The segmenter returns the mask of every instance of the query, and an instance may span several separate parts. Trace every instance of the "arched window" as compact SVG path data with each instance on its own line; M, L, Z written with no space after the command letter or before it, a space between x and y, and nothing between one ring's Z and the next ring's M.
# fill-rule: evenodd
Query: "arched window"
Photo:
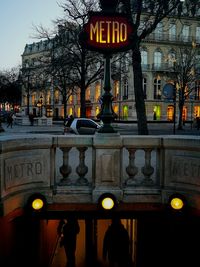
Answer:
M114 96L117 100L119 96L119 80L115 80L114 83L114 89L113 87L114 91L113 89L114 93Z
M146 100L147 96L147 80L144 76L143 79L143 89L144 97Z
M183 25L182 32L181 31L182 40L185 42L189 41L189 26L187 25Z
M154 65L155 69L159 69L161 67L162 57L162 53L159 51L155 51L154 54Z
M175 51L170 51L168 55L168 66L170 67L174 67L174 64L176 60L176 55Z
M148 61L148 54L146 50L144 48L141 52L141 61L142 67L143 69L147 69Z
M124 78L123 81L123 100L129 99L128 98L128 82L127 78Z
M172 41L176 40L176 24L174 23L170 23L169 30L169 40Z
M55 104L58 104L59 102L59 91L57 90L56 89L54 94Z
M161 81L160 77L158 77L154 79L154 99L161 99Z
M80 104L80 89L79 90L78 88L76 97L77 99L77 104Z
M100 82L96 82L95 87L95 101L97 102L99 100L101 92L101 87Z
M163 36L163 23L161 22L160 21L157 25L157 26L154 33L155 33L155 39L158 40L162 40Z
M196 81L195 84L195 100L200 100L200 81Z
M90 94L91 92L89 86L86 90L86 100L90 100Z
M174 115L174 106L173 105L169 105L167 108L167 120L169 121L173 121Z
M200 43L200 26L197 26L196 29L196 42L199 43Z

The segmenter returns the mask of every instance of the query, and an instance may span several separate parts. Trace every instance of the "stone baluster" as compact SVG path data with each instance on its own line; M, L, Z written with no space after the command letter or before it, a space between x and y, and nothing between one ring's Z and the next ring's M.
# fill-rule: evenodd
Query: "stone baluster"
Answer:
M144 168L143 166L141 170L144 175L145 178L144 179L142 182L144 184L149 185L153 184L153 180L149 177L153 174L154 170L154 169L151 165L151 153L152 149L144 149L145 153L145 163Z
M79 147L77 148L79 152L79 164L76 169L76 171L79 176L78 180L77 180L76 184L81 185L88 185L88 181L85 177L86 173L88 172L88 168L85 164L85 151L89 148L85 147Z
M129 165L126 167L126 171L129 177L126 181L126 185L135 185L137 182L135 178L134 178L137 173L138 173L138 169L135 165L135 155L136 149L132 148L129 148L127 149L129 153Z
M69 164L69 152L71 149L71 147L62 147L64 148L59 148L62 150L63 154L63 164L60 168L60 173L61 173L63 177L60 182L61 185L70 185L72 183L70 179L68 177L72 170L71 166Z

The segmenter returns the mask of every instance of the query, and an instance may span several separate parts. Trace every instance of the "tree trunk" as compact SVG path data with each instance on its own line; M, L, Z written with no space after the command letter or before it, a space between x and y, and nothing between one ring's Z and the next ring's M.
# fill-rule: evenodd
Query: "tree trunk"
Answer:
M176 129L181 130L183 129L182 125L183 127L183 122L182 118L184 103L185 102L184 99L184 91L183 93L181 88L179 103L179 115L178 124L178 128Z
M138 134L141 135L148 135L148 129L147 124L146 111L144 98L143 87L143 81L141 63L141 56L140 52L139 47L135 47L132 51L132 64L133 68L134 86L135 99L137 118L138 122Z
M80 94L80 101L81 105L80 112L81 117L85 118L86 116L86 110L85 93L86 89L85 82L85 74L86 76L85 67L85 55L86 57L85 53L84 48L82 52L81 69L81 82L80 91L81 89Z
M64 124L66 122L67 108L67 102L66 93L64 93L63 98L64 112ZM65 88L65 90L66 90L66 89Z
M80 99L81 105L80 116L84 118L86 117L86 111L85 96L85 84L83 81L81 88L81 92Z

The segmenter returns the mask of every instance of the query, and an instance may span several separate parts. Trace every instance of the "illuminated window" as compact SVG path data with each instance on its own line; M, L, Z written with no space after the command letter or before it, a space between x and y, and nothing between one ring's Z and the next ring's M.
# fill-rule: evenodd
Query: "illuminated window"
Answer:
M174 107L175 106L169 105L167 109L167 120L169 121L173 121Z
M113 109L116 114L118 114L118 109L119 111L118 105L114 105Z
M126 105L124 106L123 107L123 119L126 120L128 119L128 106Z
M200 106L194 106L194 114L195 118L198 117L200 117Z
M159 120L161 116L161 107L159 105L155 105L153 109L153 119L155 120Z
M187 120L187 107L185 106L184 105L182 115L182 119L183 121Z
M95 112L96 117L100 112L100 109L97 105Z
M97 82L95 85L95 101L97 102L99 99L101 92L101 87L100 82Z
M54 94L55 98L55 104L58 104L59 102L59 91L57 89Z
M119 94L119 81L117 80L115 81L114 82L114 98L115 96L118 100Z
M73 115L73 108L71 106L69 109L69 115Z
M81 113L80 112L80 107L78 107L77 111L77 115L79 118Z
M48 105L51 104L51 95L49 90L47 93L47 95L46 100L47 98L47 103Z
M76 97L77 97L77 104L80 104L80 89L78 89Z
M195 100L200 100L200 81L196 81L195 84Z
M32 105L34 106L35 104L36 99L36 95L34 94L33 93L31 100Z
M154 99L161 99L162 92L161 91L161 82L160 77L156 77L158 78L154 79Z
M90 88L87 88L86 91L86 100L90 100L90 95L91 93Z
M69 100L69 104L72 104L73 102L73 97L74 96L70 95Z

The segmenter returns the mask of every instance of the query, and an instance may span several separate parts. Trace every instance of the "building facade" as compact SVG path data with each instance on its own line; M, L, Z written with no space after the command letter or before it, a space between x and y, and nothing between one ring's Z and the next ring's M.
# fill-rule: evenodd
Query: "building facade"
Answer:
M155 31L148 36L141 44L142 69L143 73L143 87L145 99L147 120L157 120L172 121L174 117L174 110L178 119L179 111L179 91L180 83L176 82L177 78L177 74L174 65L181 56L180 49L191 49L195 50L195 66L190 67L193 72L192 87L184 89L189 92L185 99L182 117L183 121L191 121L200 116L200 80L199 76L200 70L200 66L199 62L200 56L200 18L198 14L195 18L186 16L178 19L173 16L167 18L159 23ZM113 101L113 108L119 120L137 120L135 105L133 74L131 63L131 52L127 52L126 55L120 56L118 62L113 59L111 77ZM27 114L27 106L30 105L30 111L36 115L44 115L48 117L59 118L63 118L64 114L63 99L59 89L52 81L52 77L43 77L43 82L34 74L29 82L29 86L25 85L22 102L22 108ZM43 41L26 45L22 57L22 68L25 73L32 72L39 67L41 58L53 45L52 41ZM100 110L101 105L100 98L103 93L103 77L86 89L86 116L95 119ZM71 94L67 99L67 115L80 116L80 94L78 89L77 94ZM176 93L173 99L167 99L163 94L163 88L168 83L176 84ZM144 13L141 28L144 23L146 18Z

